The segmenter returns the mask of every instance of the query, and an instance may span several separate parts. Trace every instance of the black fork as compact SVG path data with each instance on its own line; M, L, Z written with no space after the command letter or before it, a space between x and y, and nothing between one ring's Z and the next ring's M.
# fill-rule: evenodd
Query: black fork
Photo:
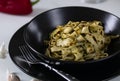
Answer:
M60 70L58 70L54 68L48 64L39 60L40 59L36 58L30 50L30 48L26 45L21 45L23 46L19 46L19 48L23 56L28 64L39 64L43 66L48 69L50 69L48 70L54 72L59 75L67 81L81 81L72 76Z

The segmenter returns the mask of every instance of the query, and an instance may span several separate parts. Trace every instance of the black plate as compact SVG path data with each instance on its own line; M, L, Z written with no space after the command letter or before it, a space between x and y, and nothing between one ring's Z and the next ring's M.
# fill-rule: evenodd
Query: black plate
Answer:
M97 9L86 7L78 7L75 6L71 7L63 7L52 9L40 14L32 19L29 24L27 28L26 27L25 35L24 40L25 38L26 44L35 51L38 56L44 56L46 57L45 52L45 51L47 47L45 45L44 40L49 40L50 33L56 28L56 26L60 25L64 25L65 24L69 21L91 21L96 20L101 21L104 28L105 33L108 34L112 34L112 35L116 34L120 34L120 18L119 18L116 16L108 12ZM114 47L113 47L114 45L109 48L108 50L109 54L110 54L107 58L111 57L110 55L112 54L114 53L114 56L116 51L119 51L120 46L120 44L118 48L118 43L117 45L114 46L119 49L113 49ZM40 54L38 53L41 53L41 55ZM85 63L88 61L84 62Z
M27 64L21 54L20 49L19 51L19 46L24 45L25 43L23 37L23 32L27 25L27 24L25 25L18 30L13 36L10 41L9 46L9 53L12 60L22 71L29 75L42 80L45 81L65 81L63 80L59 77L55 77L57 76L54 74L52 74L49 72L44 68L38 65L31 65ZM119 59L115 59L117 60L113 62L111 62L111 66L113 67L110 67L104 70L103 69L101 73L100 71L98 75L97 72L99 71L94 72L96 71L86 74L88 75L82 74L80 73L82 72L73 72L73 74L71 70L71 75L73 75L78 78L81 80L79 81L98 81L107 80L111 78L115 77L120 74L120 64Z
M32 19L29 24L25 31L24 36L25 43L35 52L38 52L33 54L39 57L45 57L45 60L54 67L58 69L62 70L76 77L76 78L80 78L82 80L86 80L86 78L88 79L87 81L92 79L92 80L93 81L94 77L96 81L100 80L101 78L109 74L112 74L120 65L117 65L117 62L120 62L119 53L120 55L120 40L118 39L112 40L108 47L107 51L106 52L110 55L107 57L102 59L96 60L92 60L83 62L67 61L62 61L57 59L53 59L46 56L45 53L47 46L44 42L45 40L49 40L49 36L51 32L55 29L55 27L59 25L63 25L69 21L90 21L97 20L101 21L104 28L105 33L108 34L117 35L115 34L120 34L120 18L108 12L92 8L86 7L78 7L72 6L74 7L63 7L52 9L40 14ZM115 68L116 69L111 69L111 68ZM57 61L57 65L56 63Z

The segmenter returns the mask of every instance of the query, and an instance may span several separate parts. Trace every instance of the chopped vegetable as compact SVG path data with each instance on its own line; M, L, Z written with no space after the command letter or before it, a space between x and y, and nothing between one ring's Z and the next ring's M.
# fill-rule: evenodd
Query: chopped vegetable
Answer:
M0 0L0 12L9 13L10 14L23 15L30 14L32 11L32 3L34 5L35 4L40 0L37 0L31 3L31 1L29 0Z

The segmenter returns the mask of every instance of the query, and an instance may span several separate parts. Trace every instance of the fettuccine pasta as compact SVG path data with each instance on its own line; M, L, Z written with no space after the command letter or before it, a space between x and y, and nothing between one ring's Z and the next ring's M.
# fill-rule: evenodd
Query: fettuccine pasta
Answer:
M68 23L62 26L62 25L56 27L56 28L50 35L50 39L48 43L48 47L46 51L46 55L51 58L59 59L59 60L76 61L80 62L82 61L91 60L95 60L107 57L108 55L108 53L105 53L105 51L108 45L111 41L111 37L106 35L105 35L103 27L101 22L99 21L83 21L77 22L69 21Z

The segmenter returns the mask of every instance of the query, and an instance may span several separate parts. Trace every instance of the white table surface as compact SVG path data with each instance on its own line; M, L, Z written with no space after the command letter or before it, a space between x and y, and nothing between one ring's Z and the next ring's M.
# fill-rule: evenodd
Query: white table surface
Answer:
M31 14L22 16L18 15L13 15L2 13L0 11L0 45L3 42L5 42L6 48L8 48L9 42L13 34L22 26L28 22L37 15L41 13L50 9L57 8L57 7L72 6L84 6L96 8L107 11L114 14L115 15L119 17L120 17L120 0L108 0L105 2L99 4L95 4L81 3L81 0L39 0L41 1L37 4L33 6L33 12ZM30 76L21 71L18 67L14 64L9 56L9 53L8 53L6 58L4 59L0 59L0 81L7 81L6 76L6 71L7 69L11 71L12 72L16 72L17 74L21 79L21 81L30 81L33 77ZM120 81L120 76L117 77L109 81Z

